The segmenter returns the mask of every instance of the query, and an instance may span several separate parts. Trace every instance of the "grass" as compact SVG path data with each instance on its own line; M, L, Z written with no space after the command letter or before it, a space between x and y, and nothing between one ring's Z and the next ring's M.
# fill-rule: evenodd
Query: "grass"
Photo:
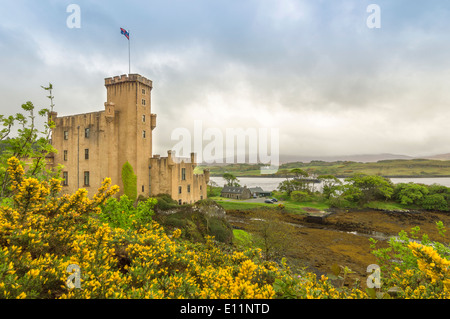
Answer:
M219 200L213 199L226 210L246 210L264 207L272 207L276 206L274 204L256 203L229 200Z
M282 200L275 204L257 203L247 202L239 200L228 199L220 197L212 197L211 199L215 201L226 210L241 210L241 211L257 209L262 207L276 209L280 203L284 205L284 211L289 213L298 214L306 214L307 212L304 208L313 208L321 211L325 211L331 207L328 201L317 200L315 201L297 202L290 200ZM373 201L364 205L364 208L381 209L395 211L407 211L413 209L412 207L391 201Z
M239 229L233 229L233 234L234 236L233 243L237 245L237 246L241 246L245 248L250 247L254 246L253 245L252 235L249 233L243 230Z
M389 202L381 201L373 201L365 205L366 208L380 209L387 210L402 211L406 211L410 209L411 208L407 206L402 204L388 201Z
M315 208L321 210L325 210L331 207L329 205L327 202L312 201L302 202L297 202L288 200L282 203L287 207L298 208L308 207L311 208Z
M284 206L285 211L290 213L305 214L306 212L303 208L314 208L320 210L326 210L331 206L326 202L317 201L297 202L290 200L284 200L273 204L261 203L247 202L240 200L234 200L217 196L209 198L216 202L226 210L249 210L256 209L264 207L265 208L277 209L279 204L285 205Z

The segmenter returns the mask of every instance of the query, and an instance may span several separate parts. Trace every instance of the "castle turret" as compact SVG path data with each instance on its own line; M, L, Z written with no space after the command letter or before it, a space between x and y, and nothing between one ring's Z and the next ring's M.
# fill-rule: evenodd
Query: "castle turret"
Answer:
M105 110L107 118L117 117L118 153L117 168L119 171L127 160L131 165L137 177L137 185L138 195L149 196L149 188L148 159L152 157L152 126L156 124L156 119L152 120L151 107L151 99L152 81L138 74L129 74L105 79L105 84L107 91L107 100L105 104ZM120 181L118 186L123 186Z

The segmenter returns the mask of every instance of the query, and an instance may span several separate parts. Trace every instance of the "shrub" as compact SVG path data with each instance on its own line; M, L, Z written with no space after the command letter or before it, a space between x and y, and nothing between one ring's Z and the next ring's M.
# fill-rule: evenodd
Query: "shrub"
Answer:
M434 194L430 195L426 195L421 201L420 204L424 209L431 210L437 210L444 211L448 210L448 204L446 200L442 194Z
M291 192L291 196L290 194L292 200L298 202L304 202L310 200L310 196L309 196L308 192L304 191L295 191Z
M0 213L0 297L5 298L56 298L61 297L68 292L65 282L62 278L67 278L66 269L69 264L77 263L85 272L88 277L90 273L107 286L108 279L115 275L114 271L105 274L103 278L97 276L99 270L110 266L112 256L107 251L113 247L105 247L111 235L110 229L100 224L99 219L94 217L99 215L101 205L110 197L118 191L118 186L111 186L111 180L107 178L92 199L88 199L86 189L80 189L72 195L58 196L61 189L61 181L57 179L40 182L34 178L25 178L23 168L14 156L8 160L8 173L11 179L12 202L2 202ZM85 291L90 292L91 288Z
M135 201L137 197L137 177L134 173L133 167L131 165L127 160L122 167L122 172L121 176L124 189L124 193L130 200Z
M380 176L374 175L355 174L353 177L345 179L348 183L359 190L358 201L363 204L373 200L383 200L391 198L393 194L394 190L394 186L392 182L388 179Z
M394 237L389 240L389 247L372 251L377 258L377 262L381 267L382 289L386 292L393 287L397 288L397 298L418 299L437 299L450 297L450 263L444 256L450 256L450 249L444 245L438 242L431 242L427 235L423 235L420 241L417 235L420 231L420 227L414 227L409 234L404 231L400 232L398 237ZM437 225L441 234L445 233L442 223L438 222ZM372 239L373 247L375 247L376 241Z
M153 221L146 223L155 201L149 200L135 208L135 214L144 222L134 223L128 228L112 227L112 221L103 222L101 209L118 190L118 186L111 186L111 179L106 179L95 195L90 200L85 189L80 189L73 194L60 196L61 184L60 180L39 181L34 178L25 178L23 168L15 157L8 160L8 174L11 178L12 200L2 200L0 210L0 298L74 298L78 299L95 298L219 298L223 299L312 298L368 298L367 294L356 288L336 287L323 275L319 280L314 273L303 271L294 275L282 259L281 265L264 260L260 249L235 251L207 236L205 243L192 243L181 238L179 229L167 236L163 227ZM391 284L400 289L400 298L449 298L449 271L450 263L444 256L450 256L450 249L439 242L431 242L424 235L420 244L411 243L407 234L403 232L398 239L389 241L389 247L374 252L383 264L387 287ZM69 277L68 265L78 265L80 269L81 289L69 288L66 281ZM131 209L124 196L123 203L110 201L111 208L117 205ZM417 227L410 237L416 239ZM441 222L439 227L441 234L445 231Z
M171 196L168 194L159 194L154 198L158 201L157 202L155 206L155 209L165 211L163 210L167 210L178 207L178 205L177 201L173 200Z
M108 223L111 227L118 228L127 229L133 226L138 226L142 224L144 225L152 221L153 210L156 200L151 198L138 202L136 209L127 195L122 195L118 201L116 198L109 198L103 206L100 215L101 220Z
M109 189L111 182L108 178L91 201L87 196L87 190L81 189L74 194L57 197L61 187L59 180L40 182L32 178L23 178L24 171L16 158L9 160L9 172L12 179L13 202L3 202L0 212L0 297L5 298L201 298L270 298L275 295L271 284L278 271L273 263L258 263L258 251L248 251L244 253L223 253L210 237L205 244L199 245L180 240L177 233L170 239L157 223L141 224L135 229L112 228L109 224L102 222L100 208L119 189L115 185ZM70 264L79 265L82 289L70 288L65 284L69 275L66 270ZM147 206L142 206L142 216L152 206L150 201ZM130 207L124 197L122 205Z
M414 204L419 205L425 196L429 192L427 187L423 185L419 184L411 183L401 183L396 185L394 192L394 197L402 204L407 205Z
M278 198L276 199L284 201L290 199L290 197L286 192L274 191L272 192L273 196L273 197Z
M131 212L133 209L133 201L129 200L127 195L122 195L118 201L116 198L109 198L106 202L102 207L102 211L100 215L101 220L108 223L110 226L115 228L118 227L125 229L127 229L131 226L132 222L132 216Z
M218 218L212 217L214 218L209 218L208 223L208 233L212 236L217 240L224 243L231 244L233 239L233 234L232 227L226 221L219 218Z

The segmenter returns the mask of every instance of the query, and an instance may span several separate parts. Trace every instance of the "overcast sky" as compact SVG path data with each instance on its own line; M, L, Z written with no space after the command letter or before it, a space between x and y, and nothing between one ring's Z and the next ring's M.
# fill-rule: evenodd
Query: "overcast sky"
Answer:
M225 134L225 128L267 128L280 129L280 154L310 156L390 153L419 156L450 152L450 1L372 0L211 0L111 1L1 0L0 19L0 70L1 114L15 113L23 102L31 100L39 107L47 107L48 103L40 86L51 82L54 86L56 110L60 116L102 110L106 97L104 78L128 73L128 41L120 32L120 27L131 30L131 73L139 73L153 81L152 112L158 114L158 125L154 132L154 153L163 154L176 143L169 138L176 128L194 129L194 120L201 120L204 127L218 128ZM367 6L377 4L381 10L381 28L369 29ZM80 5L80 28L69 28L66 23L70 14L65 11L70 3Z

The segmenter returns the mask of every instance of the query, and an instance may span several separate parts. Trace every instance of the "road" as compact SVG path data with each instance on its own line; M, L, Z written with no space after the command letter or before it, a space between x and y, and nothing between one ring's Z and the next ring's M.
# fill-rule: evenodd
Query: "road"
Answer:
M253 198L245 200L238 200L230 199L230 201L239 202L256 203L265 203L263 202L267 199L263 197L264 198ZM280 201L278 202L276 202L276 204L281 203L283 202Z

